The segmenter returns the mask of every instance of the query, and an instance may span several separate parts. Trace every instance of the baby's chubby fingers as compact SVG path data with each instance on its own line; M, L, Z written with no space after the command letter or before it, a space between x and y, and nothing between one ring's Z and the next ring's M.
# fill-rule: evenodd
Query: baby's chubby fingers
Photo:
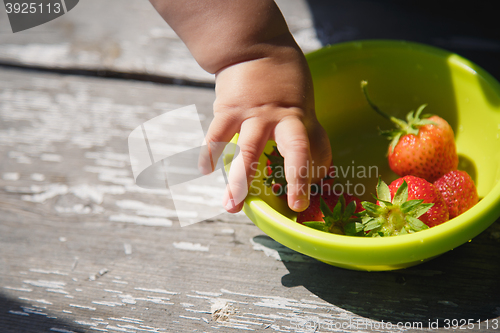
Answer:
M264 149L268 139L270 131L263 121L257 118L251 118L244 121L241 125L238 140L239 153L231 164L228 180L227 190L223 199L223 204L226 210L231 213L236 213L242 209L245 197L248 193L249 186L255 174L258 161Z
M222 153L227 142L230 142L239 129L239 122L233 118L230 114L224 113L217 113L211 123L204 140L204 145L206 145L206 149L202 149L199 156L198 165L199 170L204 174L209 174L214 171L216 164Z
M306 129L304 125L299 118L291 116L283 119L275 128L274 135L280 153L284 156L285 166L285 175L287 182L287 198L289 207L293 210L298 211L303 211L309 206L311 175L311 159L310 144Z

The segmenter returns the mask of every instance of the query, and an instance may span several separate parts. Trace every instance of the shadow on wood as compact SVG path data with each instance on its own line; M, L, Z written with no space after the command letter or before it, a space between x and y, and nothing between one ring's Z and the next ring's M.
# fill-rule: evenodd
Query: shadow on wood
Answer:
M315 261L283 261L290 273L282 277L282 284L287 287L303 286L318 297L329 303L366 318L374 320L394 323L401 322L422 322L424 329L431 323L436 323L441 327L446 327L448 319L470 319L477 323L489 319L497 318L500 313L498 301L500 297L500 286L497 279L500 274L500 243L497 236L500 225L498 220L493 226L472 241L421 265L406 269L387 272L363 272L346 270ZM289 253L284 254L289 257Z
M21 333L56 332L73 332L77 333L83 331L73 324L55 317L51 313L46 313L44 308L39 307L35 307L29 304L20 302L12 299L0 293L0 331L3 333Z

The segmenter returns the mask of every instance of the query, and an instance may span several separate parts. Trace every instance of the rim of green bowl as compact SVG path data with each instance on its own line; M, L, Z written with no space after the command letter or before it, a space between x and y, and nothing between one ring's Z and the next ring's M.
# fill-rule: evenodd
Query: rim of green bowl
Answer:
M342 267L371 270L379 266L382 270L398 268L400 265L409 266L414 262L423 261L441 254L469 241L483 231L500 216L500 182L498 182L483 199L465 213L447 222L429 229L412 234L381 238L366 238L340 235L322 232L302 225L286 217L274 209L261 198L257 196L249 195L245 202L244 211L257 226L275 240L292 249L322 261ZM490 84L496 93L500 94L500 84L488 73L479 66L458 55L435 47L412 42L387 40L369 40L365 41L346 42L328 46L306 55L307 60L311 62L327 53L344 50L372 47L378 48L382 47L403 48L434 54L443 57L453 56L455 61L459 61L475 70L480 76ZM408 257L407 252L415 249L415 255ZM362 254L369 254L365 258Z

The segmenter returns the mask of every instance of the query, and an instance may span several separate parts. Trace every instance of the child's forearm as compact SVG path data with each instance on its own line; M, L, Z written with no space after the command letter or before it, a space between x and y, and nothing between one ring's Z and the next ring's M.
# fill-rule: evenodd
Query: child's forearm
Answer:
M291 209L298 211L305 210L309 203L309 185L314 179L310 170L313 160L316 166L329 166L331 161L330 147L326 133L317 120L314 111L314 99L312 79L304 55L294 40L279 9L272 0L150 0L157 10L182 39L200 65L209 72L216 74L216 99L214 103L214 118L206 134L206 143L228 142L239 132L238 145L241 151L232 163L228 181L228 188L222 202L230 213L241 210L248 187L255 174L253 167L258 161L268 140L274 140L285 159L285 174L288 185L287 201ZM314 173L315 178L321 179L323 175Z
M149 0L165 20L181 38L202 68L211 73L216 73L228 66L242 62L271 56L286 59L296 57L300 51L289 31L283 16L274 1L269 0Z

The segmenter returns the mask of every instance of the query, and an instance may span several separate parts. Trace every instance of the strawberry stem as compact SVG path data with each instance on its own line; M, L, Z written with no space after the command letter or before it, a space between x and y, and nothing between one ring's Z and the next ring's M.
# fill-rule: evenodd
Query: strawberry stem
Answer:
M396 126L403 130L407 130L408 126L406 122L399 119L395 117L389 115L379 109L377 105L373 103L368 94L367 91L366 87L368 83L366 80L362 80L364 81L361 81L361 87L364 94L365 98L370 106L375 111L380 115L394 123Z
M361 82L361 87L364 94L365 98L374 111L375 111L385 118L389 120L391 120L392 117L387 114L381 110L379 109L377 105L373 103L368 94L367 91L366 87L368 83L368 82L364 80L362 81Z

